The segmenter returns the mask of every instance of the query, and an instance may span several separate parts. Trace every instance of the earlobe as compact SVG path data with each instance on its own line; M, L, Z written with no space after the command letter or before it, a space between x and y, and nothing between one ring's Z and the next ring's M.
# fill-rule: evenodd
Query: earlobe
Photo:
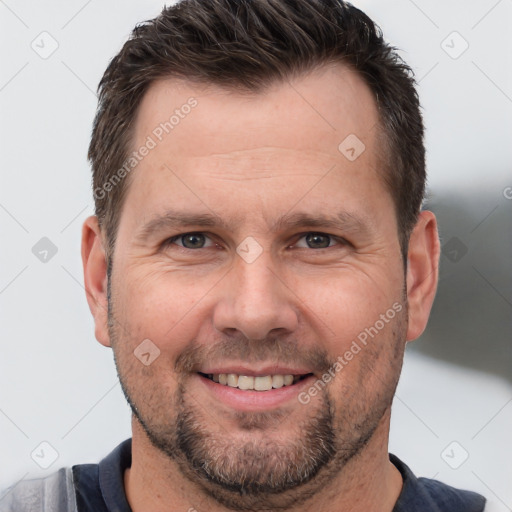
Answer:
M412 232L409 242L407 276L408 322L407 341L411 341L419 337L426 327L437 288L440 251L440 245L437 228L436 216L431 211L422 211Z
M87 301L95 323L95 335L97 340L104 346L110 346L110 341L107 328L108 322L107 279L107 264L102 235L99 225L97 216L90 216L84 222L82 229L82 245L81 249L84 277L84 281Z

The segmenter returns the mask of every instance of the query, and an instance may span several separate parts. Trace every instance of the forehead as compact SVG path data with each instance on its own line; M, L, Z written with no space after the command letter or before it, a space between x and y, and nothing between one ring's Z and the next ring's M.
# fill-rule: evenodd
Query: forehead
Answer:
M269 147L276 146L316 150L337 154L339 143L348 135L352 133L370 142L373 137L378 117L373 94L360 76L349 68L338 64L313 69L307 74L282 82L275 82L260 93L242 92L211 85L195 85L186 81L174 79L158 80L151 85L140 105L135 125L135 142L142 143L147 135L158 135L158 127L170 120L172 127L168 133L164 130L162 143L170 148L174 146L191 156L201 156L215 149L216 154L265 146ZM186 105L193 98L197 99L197 106L190 109ZM261 129L262 120L272 123L265 130Z
M203 209L229 210L229 204L234 205L231 213L243 218L244 206L260 207L269 219L278 210L279 200L286 209L302 195L307 195L301 203L306 206L322 202L336 191L345 189L345 198L370 195L383 192L377 137L379 128L377 108L373 94L357 73L339 64L316 69L306 75L275 84L260 93L245 93L210 85L206 86L175 79L163 79L152 84L142 101L136 118L132 150L137 151L144 146L150 147L132 172L124 209L134 209L139 215L147 216L159 209L164 210L187 199Z

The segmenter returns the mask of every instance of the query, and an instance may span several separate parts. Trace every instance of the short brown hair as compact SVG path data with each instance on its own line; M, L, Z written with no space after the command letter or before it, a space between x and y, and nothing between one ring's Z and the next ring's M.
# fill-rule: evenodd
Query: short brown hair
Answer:
M325 64L338 62L350 66L363 78L374 94L384 135L384 181L395 203L401 248L405 262L410 233L416 222L423 198L426 180L422 117L412 71L397 54L396 49L385 42L381 31L366 14L343 0L183 0L177 4L164 8L158 17L137 25L119 53L110 62L99 84L99 101L88 154L92 167L95 210L107 242L107 260L113 255L117 229L128 182L119 175L129 153L137 110L146 91L155 80L166 77L182 78L194 83L218 85L228 89L259 93L272 83L286 80Z

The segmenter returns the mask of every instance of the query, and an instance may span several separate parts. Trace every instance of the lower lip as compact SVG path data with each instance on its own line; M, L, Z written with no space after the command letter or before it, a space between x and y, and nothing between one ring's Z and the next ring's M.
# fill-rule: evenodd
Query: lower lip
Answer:
M286 404L294 400L298 403L298 397L299 393L309 386L314 379L314 375L310 375L294 384L276 389L272 389L267 391L260 391L242 390L225 385L217 383L201 375L197 374L198 378L215 397L223 403L231 407L240 411L246 411L259 412L277 408Z

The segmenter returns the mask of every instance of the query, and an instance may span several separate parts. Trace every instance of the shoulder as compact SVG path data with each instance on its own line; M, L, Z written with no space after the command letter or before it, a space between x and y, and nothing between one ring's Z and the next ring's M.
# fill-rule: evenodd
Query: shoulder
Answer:
M486 501L484 497L477 493L472 491L458 489L450 486L439 481L426 478L419 478L418 482L425 490L436 504L440 510L472 512L483 512Z
M478 493L472 491L457 489L441 482L436 480L425 478L416 478L408 466L395 456L390 453L390 460L395 465L402 475L403 481L403 487L400 495L393 512L483 512L485 507L486 499Z
M0 512L40 512L44 511L61 512L76 512L76 502L73 481L72 469L68 467L64 467L55 472L42 478L27 480L23 480L13 485L4 491L0 497Z
M97 464L80 464L69 467L64 467L46 477L28 480L22 480L8 488L0 494L0 512L77 512L78 509L96 512L103 512L109 510L129 510L124 490L123 475L125 469L131 465L131 439L127 439L120 444Z

